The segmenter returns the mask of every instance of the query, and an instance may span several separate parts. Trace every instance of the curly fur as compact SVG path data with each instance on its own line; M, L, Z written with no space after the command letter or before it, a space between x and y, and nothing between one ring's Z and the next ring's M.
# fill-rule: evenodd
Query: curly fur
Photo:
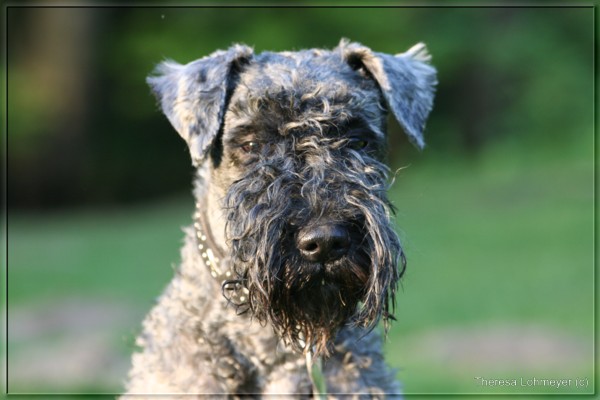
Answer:
M250 290L249 305L253 315L263 322L270 322L287 343L298 346L302 342L310 343L304 350L317 346L316 353L326 353L328 344L342 325L351 322L361 327L372 328L382 315L386 320L392 308L399 272L396 266L401 253L399 240L390 226L389 203L385 195L386 189L387 167L371 157L345 147L346 139L333 140L312 135L295 141L295 158L286 157L290 152L284 144L279 144L268 157L255 164L246 175L231 186L225 199L225 207L228 211L228 231L236 273L242 284ZM323 221L342 222L353 226L353 252L325 269L320 265L303 261L294 244L296 229Z
M396 56L373 52L360 44L343 40L333 51L315 49L291 52L253 54L249 47L237 45L185 65L165 61L148 81L164 113L188 145L197 173L194 193L210 234L214 253L224 254L216 261L200 251L205 236L188 227L180 267L146 320L137 342L142 351L134 354L126 394L162 394L172 398L189 394L217 394L228 398L251 394L286 394L313 395L314 389L307 368L305 355L324 356L323 369L328 395L354 394L371 398L400 392L400 386L382 356L380 335L375 328L379 321L393 319L396 289L406 265L400 242L391 224L393 208L386 196L389 168L385 165L387 113L394 115L416 146L423 147L423 128L432 104L435 73L423 44ZM333 259L317 260L307 257L299 247L299 237L316 227L334 225L346 235L347 247ZM217 274L212 263L227 271L226 276Z

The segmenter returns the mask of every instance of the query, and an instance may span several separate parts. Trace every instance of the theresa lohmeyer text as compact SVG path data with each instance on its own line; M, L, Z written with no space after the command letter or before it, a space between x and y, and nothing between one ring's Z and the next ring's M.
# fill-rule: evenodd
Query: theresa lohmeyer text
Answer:
M493 378L475 377L476 383L477 385L486 387L498 387L502 386L509 387L521 387L525 388L542 387L549 387L558 389L568 387L589 387L589 378L523 378L525 377L517 378Z

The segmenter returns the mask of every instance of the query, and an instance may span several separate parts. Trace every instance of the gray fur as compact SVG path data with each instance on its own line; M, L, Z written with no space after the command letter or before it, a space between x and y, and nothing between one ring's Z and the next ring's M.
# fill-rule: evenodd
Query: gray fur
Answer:
M251 55L252 50L245 46L236 45L225 51L217 51L209 56L192 62L186 65L180 65L171 61L165 61L156 68L156 76L149 77L147 81L159 101L163 111L175 129L188 144L194 162L198 163L203 160L220 128L225 107L226 95L232 68L235 63L242 63Z
M249 48L238 45L183 66L168 61L157 68L157 75L148 79L164 113L188 144L197 173L194 193L198 202L196 228L187 228L180 269L144 322L127 387L127 394L216 394L233 397L249 394L312 394L314 390L307 369L306 354L322 357L328 395L353 394L367 396L400 393L400 386L382 358L380 335L374 327L383 320L385 328L394 311L396 287L405 267L404 254L390 221L393 209L386 196L388 169L384 163L386 151L386 113L390 109L415 144L422 148L424 123L432 105L435 76L423 44L397 56L376 53L361 45L343 40L333 51L315 49L292 52L252 54ZM206 240L213 253L205 251ZM212 253L224 255L217 260Z
M421 149L425 145L423 134L426 120L433 106L434 89L437 82L435 69L427 63L431 59L424 45L420 43L414 46L406 52L394 56L386 54L373 52L360 44L343 41L340 45L345 58L350 61L361 63L377 81L389 107L413 143Z

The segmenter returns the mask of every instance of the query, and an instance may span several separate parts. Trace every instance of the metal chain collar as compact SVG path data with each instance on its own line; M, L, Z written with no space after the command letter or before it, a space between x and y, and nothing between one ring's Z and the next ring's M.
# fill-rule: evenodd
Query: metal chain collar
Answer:
M237 306L243 305L248 302L248 296L249 292L234 275L230 267L230 261L225 252L216 242L208 225L205 212L200 211L204 209L197 203L194 218L194 225L198 250L203 261L210 271L211 276L220 283L223 293L227 300Z

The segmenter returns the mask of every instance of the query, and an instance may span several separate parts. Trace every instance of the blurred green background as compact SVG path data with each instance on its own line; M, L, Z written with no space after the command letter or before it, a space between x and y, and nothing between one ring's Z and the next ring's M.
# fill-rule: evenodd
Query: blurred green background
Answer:
M410 147L397 124L390 127L391 165L398 171L390 196L399 211L396 220L408 258L408 269L399 294L397 317L386 344L386 354L408 394L515 393L591 393L594 388L594 238L594 39L594 8L189 8L7 8L8 234L8 390L12 393L117 393L122 390L135 336L142 319L172 275L178 262L183 226L190 223L193 206L190 190L193 173L185 144L159 112L144 80L156 64L167 57L185 63L241 41L257 51L336 46L342 36L382 52L398 53L423 40L428 46L439 74L438 96L426 130L427 148L422 153ZM560 388L525 384L532 379L572 379ZM516 388L482 385L483 379L518 379Z

